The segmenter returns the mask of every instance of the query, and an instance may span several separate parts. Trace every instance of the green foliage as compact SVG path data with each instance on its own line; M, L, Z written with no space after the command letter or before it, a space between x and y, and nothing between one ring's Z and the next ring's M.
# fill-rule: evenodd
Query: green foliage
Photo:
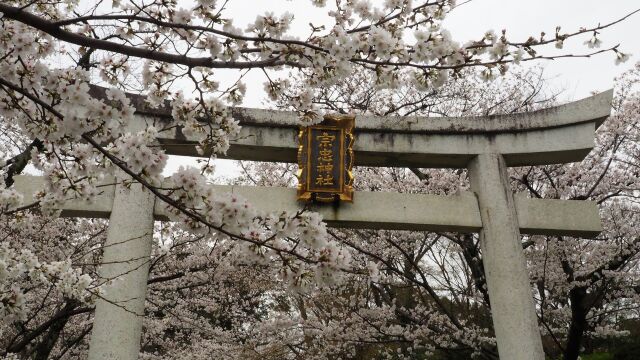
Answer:
M640 340L635 342L631 342L622 344L619 346L617 346L613 354L612 360L635 360L640 359Z
M612 354L603 352L599 352L597 353L589 354L581 356L583 360L612 360L614 359Z
M432 355L434 356L427 358L430 360L472 360L471 351L442 351L438 350Z

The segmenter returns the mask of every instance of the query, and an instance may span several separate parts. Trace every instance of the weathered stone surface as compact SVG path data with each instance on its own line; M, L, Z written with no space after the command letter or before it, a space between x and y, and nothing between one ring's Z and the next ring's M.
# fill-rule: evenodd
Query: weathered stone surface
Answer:
M481 154L471 162L468 169L472 188L478 197L482 227L480 234L480 242L493 322L500 359L535 360L545 360L545 355L543 349L524 255L520 238L519 224L515 201L510 189L506 165L500 154Z
M477 201L472 193L466 192L458 195L446 196L400 193L376 192L355 192L355 203L341 203L338 209L328 205L311 209L321 213L328 225L333 227L430 231L479 232L482 226ZM596 236L601 230L600 221L596 204L590 201L576 201L541 199L530 199L523 196L516 196L515 201L521 232L525 234L551 234L590 237ZM212 185L220 192L232 192L244 197L257 208L266 211L299 210L303 204L296 202L296 189L289 188ZM92 204L79 200L71 200L66 202L62 210L62 217L95 217L106 218L110 215L114 194L114 185L101 187L102 193ZM43 187L42 177L20 176L16 178L15 187L25 195L25 203L31 202L33 193ZM157 200L154 213L157 220L167 220L165 204Z
M109 224L99 274L103 280L115 280L107 289L103 299L97 299L88 360L112 359L117 360L137 359L140 348L140 341L150 259L153 237L153 212L155 197L150 191L143 189L140 184L133 184L129 190L119 184L111 195L112 210L109 217Z
M483 117L390 117L358 116L356 120L355 166L435 167L464 168L478 153L502 153L508 166L539 165L572 162L582 160L594 145L594 131L610 113L613 91L609 90L591 97L563 105L533 112ZM231 109L233 116L243 127L240 136L231 142L231 147L225 157L230 159L283 162L296 162L297 150L298 116L293 112L235 107ZM162 132L159 139L169 155L198 156L194 144L177 129L172 132ZM143 96L129 95L141 119L163 123L171 120L171 113L168 103L160 109L152 109L146 103ZM92 87L92 94L97 97L104 97L104 88Z

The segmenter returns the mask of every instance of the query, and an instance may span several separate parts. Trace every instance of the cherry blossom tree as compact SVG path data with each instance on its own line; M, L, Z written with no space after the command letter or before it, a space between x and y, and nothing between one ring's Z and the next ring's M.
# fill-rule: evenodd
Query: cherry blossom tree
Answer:
M497 358L489 314L490 302L484 283L481 252L474 236L462 234L379 231L328 230L335 241L352 250L351 272L343 275L346 281L322 287L305 286L273 277L281 269L278 263L248 259L240 243L219 238L209 242L206 234L196 233L178 223L159 223L151 264L142 356L148 358L253 358L257 359L308 358L353 358L441 356L472 356L491 359ZM616 319L637 316L638 255L633 203L638 180L614 169L636 163L637 103L637 70L620 79L615 114L598 132L598 148L582 164L512 170L514 190L528 191L534 196L581 199L585 189L597 188L597 194L588 198L601 200L606 230L598 239L524 237L544 337L559 344L546 346L550 355L569 347L577 335L580 347L587 337L623 336ZM25 315L33 320L20 329L8 321L2 329L13 341L2 346L26 354L49 354L51 358L85 356L92 309L89 298L83 304L48 291L55 283L37 284L26 294ZM402 111L415 111L421 114L490 114L547 107L555 97L544 93L541 73L516 71L497 82L487 83L466 78L451 82L423 102L416 101L422 93L404 89L406 104L414 103L418 110L404 106ZM12 225L14 244L29 238L41 263L70 256L53 254L51 247L80 254L70 265L94 277L101 243L102 223L81 223L74 236L69 223L51 224L32 215L23 223L53 226L51 231L34 233ZM385 168L360 168L356 187L365 190L451 194L468 187L465 171ZM296 166L244 162L244 176L237 182L258 185L293 186ZM402 101L388 102L388 95L360 87L362 94L370 94L373 112L388 112L387 106L398 106ZM617 132L625 134L623 157L609 161L611 141ZM350 88L350 79L325 94L349 94L358 102L362 101ZM67 241L50 243L46 240L65 238L57 233L85 238L86 242ZM592 306L576 307L571 292L583 294L585 306L598 297ZM576 268L583 278L569 281L564 272L565 267ZM580 169L592 169L597 176L575 177L588 172ZM326 102L323 94L313 101ZM57 332L59 341L48 341ZM548 184L550 178L563 187ZM54 328L55 319L65 320ZM47 309L39 304L46 298ZM586 319L582 325L575 320Z
M605 230L596 240L562 237L524 236L523 243L528 259L532 285L536 292L541 330L545 337L545 349L550 356L562 355L564 359L576 359L590 339L626 336L623 320L638 319L638 240L637 220L638 158L638 80L640 65L618 79L614 115L598 130L597 147L583 162L577 164L511 169L514 190L527 192L533 197L592 200L600 204ZM371 277L362 279L351 278L347 297L338 296L346 290L342 287L318 302L332 301L331 309L339 308L342 312L331 312L317 322L337 353L363 358L374 357L386 352L414 357L426 352L466 353L485 358L495 358L489 313L490 299L485 286L481 252L476 237L457 234L428 234L364 231L330 231L331 234L354 250L354 262L368 269ZM555 101L554 96L545 95L539 74L516 74L512 82L492 83L483 87L463 81L443 87L440 93L423 97L424 93L405 89L388 93L364 86L367 76L357 76L335 87L317 92L317 103L338 112L355 108L379 114L408 113L426 115L485 115L546 107ZM454 193L468 187L465 171L369 168L359 170L357 186L362 190L443 193ZM245 167L247 180L263 185L284 185L281 172L292 170L281 166L259 164ZM318 349L327 350L327 345L319 341Z
M489 326L476 324L472 332L458 307L452 311L453 293L424 280L423 256L432 256L449 274L468 273L476 288L458 302L489 305L482 286L481 259L473 238L439 234L402 236L390 233L372 234L328 231L317 213L263 213L235 195L215 193L206 185L211 166L183 167L171 176L173 188L160 187L167 156L156 142L157 134L178 128L198 141L203 155L224 153L240 129L227 107L241 102L247 86L242 81L244 71L263 71L265 92L282 106L299 112L301 125L317 122L321 111L374 111L392 114L445 113L446 96L430 104L431 98L446 82L492 80L508 72L509 65L529 61L613 53L617 63L629 58L616 45L603 49L597 34L632 14L611 23L564 32L560 29L520 40L510 40L506 31L481 33L475 40L459 44L440 23L457 4L452 0L389 0L374 4L365 0L311 2L328 11L333 23L313 26L304 37L290 35L291 14L261 14L246 30L239 29L225 15L226 1L200 0L186 7L173 0L99 2L11 0L0 3L0 96L1 166L5 184L0 187L0 214L7 233L0 249L0 312L14 327L3 352L32 356L79 356L88 327L85 316L93 299L101 295L101 282L92 268L99 264L99 223L69 226L63 221L50 229L71 243L58 253L37 249L36 240L49 240L46 233L33 230L42 220L31 220L33 210L48 213L68 197L91 200L99 193L99 186L119 168L170 208L172 239L165 242L161 236L153 260L149 312L154 322L144 339L145 355L173 357L196 352L188 346L168 349L171 339L201 344L209 351L239 357L266 353L325 357L335 353L350 356L359 351L431 352L440 349L467 350L485 357L495 356ZM379 182L360 185L374 190L408 185L386 184L386 177L402 179L417 175L413 191L453 191L464 184L464 173L363 169ZM319 96L324 90L342 87L353 72L367 78L373 89L406 91L413 102L376 100L374 105ZM151 108L170 103L172 122L142 124L134 118L134 109L124 91L144 93ZM24 204L11 184L28 164L47 179L36 204ZM354 295L365 291L373 295L377 308L369 312L383 323L365 326L361 311L350 312L353 327L344 327L339 310L352 308L367 298ZM536 95L518 105L509 100L477 109L470 94L468 102L460 102L455 110L464 113L526 110L535 106ZM544 55L541 51L548 44L560 48L568 41L583 41L587 49L581 54ZM444 261L447 248L432 237L466 245L459 265ZM224 87L215 80L217 72L230 69L240 71L236 81ZM369 235L386 239L378 250L360 246ZM36 300L49 293L41 318L28 314L39 309ZM347 346L370 342L390 344L375 350ZM174 324L173 319L204 327L199 333ZM532 180L530 186L546 196L548 186ZM318 305L324 298L335 301L334 311ZM103 96L95 97L95 84L108 86ZM428 296L421 308L414 305L416 294ZM205 341L215 337L228 340L227 346ZM34 248L22 249L21 237L27 237ZM616 263L593 273L603 277ZM395 298L405 289L419 289L401 296L400 306ZM206 295L216 299L218 306L207 306ZM576 335L592 331L588 321ZM593 290L584 284L576 296ZM412 339L412 326L424 333ZM363 338L344 337L363 331ZM559 323L548 323L552 335ZM534 238L530 250L542 246ZM451 329L449 336L433 329ZM352 285L339 288L341 278ZM417 320L430 318L435 322L422 324ZM588 198L597 194L595 190L582 194ZM279 78L280 70L288 70L288 76ZM176 292L191 299L176 298ZM329 103L324 109L318 99Z
M532 278L537 288L541 323L562 353L565 359L577 359L585 338L596 336L617 336L621 320L631 317L637 319L640 300L637 285L640 273L640 233L638 229L638 187L640 183L640 155L638 126L640 118L638 91L640 68L640 62L635 68L621 77L618 82L617 95L614 101L614 114L598 130L595 148L583 162L569 165L521 169L511 175L520 190L526 190L534 197L586 200L596 201L599 205L605 231L595 239L585 239L562 237L532 237L525 240L532 265Z
M93 303L96 297L101 296L100 287L102 283L97 280L96 269L100 261L100 250L104 237L105 228L103 222L60 219L30 212L26 212L14 217L4 216L0 224L0 232L2 239L0 246L0 356L11 357L20 354L21 358L49 359L52 354L61 355L79 353L78 348L91 329Z

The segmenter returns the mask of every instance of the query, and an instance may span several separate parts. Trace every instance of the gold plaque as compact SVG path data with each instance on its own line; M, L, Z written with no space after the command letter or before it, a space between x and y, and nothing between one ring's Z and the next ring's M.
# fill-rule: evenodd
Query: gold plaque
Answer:
M356 117L352 115L326 115L323 121L319 124L301 128L299 134L298 163L299 167L298 174L298 200L303 201L334 202L339 200L353 202L353 176L352 172L353 160L353 144L354 140L353 131Z

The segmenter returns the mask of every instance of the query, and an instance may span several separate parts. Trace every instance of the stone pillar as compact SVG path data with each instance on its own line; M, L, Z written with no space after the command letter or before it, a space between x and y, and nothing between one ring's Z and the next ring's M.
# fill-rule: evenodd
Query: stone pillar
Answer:
M509 360L545 360L525 259L522 248L516 210L512 192L510 189L506 164L501 154L480 154L469 163L468 168L472 189L477 195L483 227L480 234L480 240L485 273L491 305L491 310L500 359Z
M153 232L153 213L155 197L151 192L146 190L138 183L134 183L129 191L121 184L116 185L114 199L101 266L99 270L100 276L105 279L114 279L113 286L107 287L106 300L98 299L96 306L88 360L134 360L138 358L147 284ZM117 178L130 180L130 177L120 174Z

